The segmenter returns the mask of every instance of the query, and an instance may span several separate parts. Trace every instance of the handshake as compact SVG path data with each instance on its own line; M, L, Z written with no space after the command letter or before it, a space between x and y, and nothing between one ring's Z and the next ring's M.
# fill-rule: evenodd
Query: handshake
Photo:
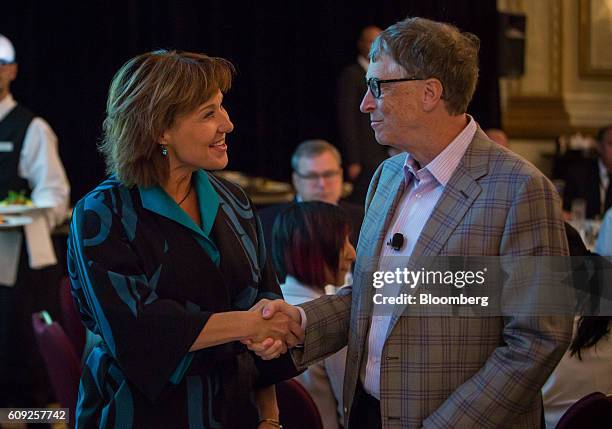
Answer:
M253 333L240 341L246 345L249 349L265 360L275 359L297 345L303 343L304 339L304 331L301 326L302 318L299 310L295 307L280 299L272 301L266 299L262 299L254 306L250 310L253 314L254 325L249 328L249 331Z

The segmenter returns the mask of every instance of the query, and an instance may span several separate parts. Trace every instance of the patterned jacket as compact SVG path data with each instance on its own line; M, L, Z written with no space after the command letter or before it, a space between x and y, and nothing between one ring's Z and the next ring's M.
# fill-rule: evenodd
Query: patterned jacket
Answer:
M505 428L539 428L541 416L541 400L540 389L566 349L571 337L571 317L557 316L530 317L511 314L505 317L418 316L408 307L396 306L381 357L380 387L382 424L384 428ZM551 183L533 166L520 157L496 145L479 129L448 183L417 241L408 266L418 257L459 255L468 256L564 256L568 254L559 198ZM401 196L404 181L403 166L406 154L400 154L384 162L373 176L366 202L366 214L360 234L353 287L340 296L322 298L303 305L308 321L303 352L293 352L298 364L306 365L332 353L348 343L348 351L344 391L346 427L351 428L350 409L361 369L367 358L365 347L372 314L372 297L371 264L378 259L385 234Z

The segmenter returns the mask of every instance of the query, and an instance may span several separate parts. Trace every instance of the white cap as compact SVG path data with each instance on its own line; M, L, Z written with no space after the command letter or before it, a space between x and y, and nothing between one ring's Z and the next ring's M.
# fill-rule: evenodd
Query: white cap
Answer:
M15 51L13 46L10 40L4 36L0 34L0 62L7 63L13 63L15 60Z

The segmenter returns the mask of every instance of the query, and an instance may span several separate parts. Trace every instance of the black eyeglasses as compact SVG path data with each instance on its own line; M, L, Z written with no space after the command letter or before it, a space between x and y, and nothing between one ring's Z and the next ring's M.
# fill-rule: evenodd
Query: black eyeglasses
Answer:
M395 83L400 82L411 81L424 80L416 77L409 78L389 79L383 80L373 77L365 80L368 87L374 98L378 99L381 95L381 84L386 83Z
M342 172L342 168L337 170L333 170L325 171L319 174L314 172L310 172L305 174L299 173L301 172L295 171L296 175L304 180L311 181L318 181L322 179L326 181L338 177Z

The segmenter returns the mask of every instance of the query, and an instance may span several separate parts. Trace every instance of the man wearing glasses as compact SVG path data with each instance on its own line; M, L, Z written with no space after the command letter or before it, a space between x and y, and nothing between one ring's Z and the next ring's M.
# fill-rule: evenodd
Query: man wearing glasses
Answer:
M298 366L305 367L349 344L344 386L345 428L540 428L542 404L540 389L569 345L572 317L509 311L460 317L451 312L431 316L422 306L398 304L391 310L374 304L373 271L388 273L395 267L418 271L423 257L469 256L474 257L506 256L514 260L519 256L568 256L560 199L550 181L524 159L492 142L466 112L477 82L479 39L452 26L420 18L408 18L387 28L373 43L366 77L368 87L361 104L361 111L368 114L378 142L403 152L382 163L372 178L366 201L366 213L360 236L352 288L294 307L280 300L267 303L262 310L265 318L280 310L306 326L303 347L291 351ZM519 284L527 291L538 291L537 276L528 276L524 283L515 281L521 270L514 270L502 287ZM266 341L248 346L264 358L272 357L279 345ZM390 294L411 294L411 285L394 283Z
M351 221L352 229L350 239L352 244L356 247L363 216L363 210L360 206L341 200L343 188L343 170L341 166L342 160L339 152L335 147L325 140L318 139L304 141L298 145L291 158L292 174L292 180L296 193L295 202L308 201L321 201L341 206ZM271 247L272 228L277 215L290 204L281 204L262 209L258 213L262 222L266 246L270 255Z

